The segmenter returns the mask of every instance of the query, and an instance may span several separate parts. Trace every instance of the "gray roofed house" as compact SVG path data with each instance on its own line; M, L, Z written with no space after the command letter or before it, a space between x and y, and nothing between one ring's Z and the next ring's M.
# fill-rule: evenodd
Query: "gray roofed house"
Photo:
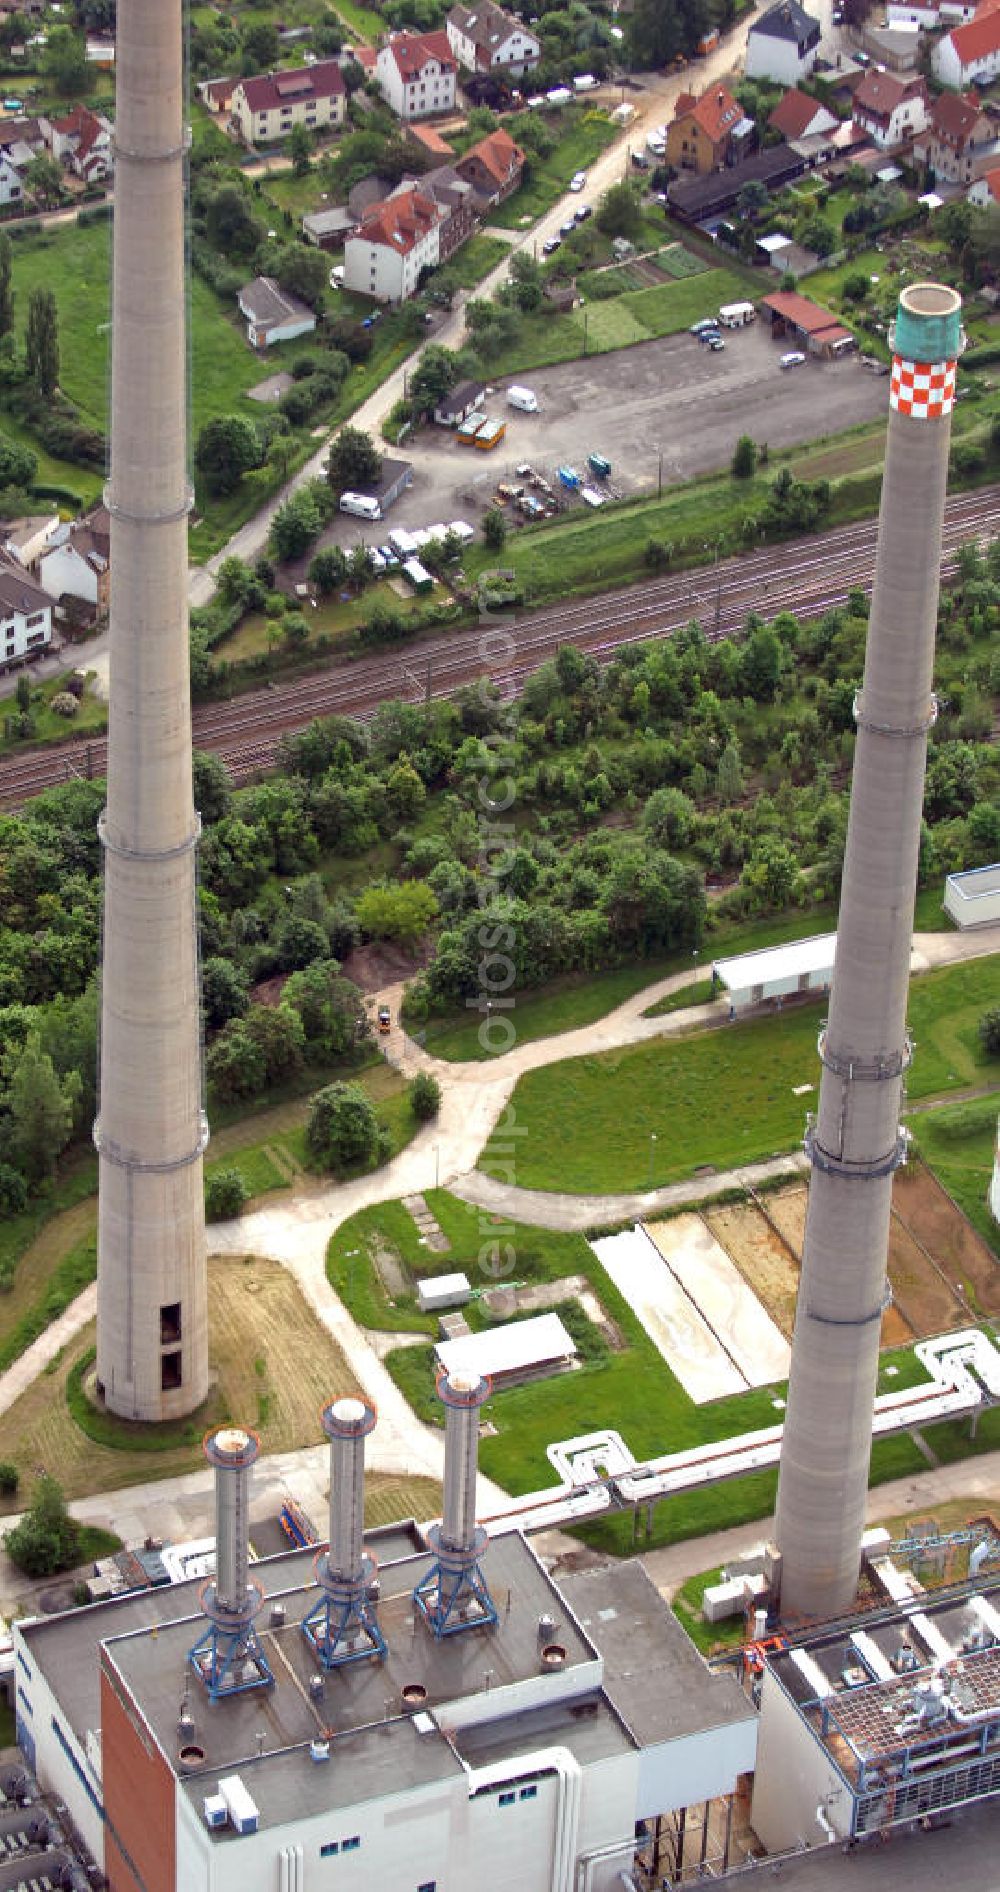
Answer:
M316 314L306 303L281 288L274 278L262 275L244 286L238 296L239 307L247 322L248 340L253 348L268 347L278 342L294 339L314 331L316 326Z
M746 78L766 78L785 85L794 85L811 71L815 64L821 37L821 23L803 9L796 0L778 0L751 28L747 39Z

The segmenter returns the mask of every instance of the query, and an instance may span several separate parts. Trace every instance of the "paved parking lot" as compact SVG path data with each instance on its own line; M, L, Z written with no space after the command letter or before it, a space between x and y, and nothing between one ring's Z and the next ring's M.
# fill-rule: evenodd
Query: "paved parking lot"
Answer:
M597 450L612 460L612 487L621 494L656 491L661 462L663 486L728 465L737 437L744 432L774 448L800 443L871 420L888 409L888 380L862 368L855 355L831 362L809 359L804 365L784 372L778 362L790 343L771 341L768 325L759 320L746 329L725 332L725 348L716 354L686 332L603 355L509 377L535 390L541 411L531 416L507 408L502 383L487 400L487 411L508 421L506 439L489 454L458 444L449 430L425 428L400 450L414 465L414 482L384 521L371 527L357 518L338 520L328 536L343 545L380 542L391 525L422 526L463 518L476 525L496 486L522 459L549 473L565 462L584 472L587 452Z

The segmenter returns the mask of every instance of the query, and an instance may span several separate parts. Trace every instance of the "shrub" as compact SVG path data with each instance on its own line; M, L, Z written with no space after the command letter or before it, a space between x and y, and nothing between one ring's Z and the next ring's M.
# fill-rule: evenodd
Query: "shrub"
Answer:
M370 1167L380 1154L380 1126L373 1106L365 1091L357 1084L340 1082L329 1085L312 1097L307 1127L307 1140L311 1154L325 1168L336 1174L358 1166Z
M988 1057L1000 1057L1000 1007L989 1009L979 1020L978 1029L981 1046Z
M249 1191L241 1173L233 1168L215 1172L205 1183L205 1210L207 1220L211 1222L231 1219L239 1215L249 1198Z
M17 1466L8 1461L1 1461L0 1466L0 1496L10 1497L16 1494L19 1483L19 1472Z
M77 714L79 706L77 697L71 691L61 691L51 699L50 707L53 712L65 718L72 718Z
M757 458L757 448L751 436L743 435L738 438L731 461L731 473L734 478L741 479L752 478L756 468Z
M10 1559L29 1577L46 1577L71 1567L79 1555L79 1528L68 1512L62 1490L55 1480L46 1475L39 1479L32 1504L17 1527L6 1535L4 1542Z
M441 1092L439 1083L430 1073L422 1071L416 1074L408 1085L408 1100L414 1117L421 1122L429 1121L438 1115L441 1099Z

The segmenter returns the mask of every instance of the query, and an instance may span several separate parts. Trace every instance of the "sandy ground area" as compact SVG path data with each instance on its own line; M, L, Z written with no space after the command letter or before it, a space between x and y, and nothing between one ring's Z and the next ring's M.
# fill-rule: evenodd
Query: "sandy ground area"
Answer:
M640 1228L597 1240L591 1245L612 1281L642 1323L664 1360L695 1404L745 1391L748 1382L663 1258L650 1235Z
M749 1386L768 1385L787 1378L790 1360L789 1344L757 1296L702 1218L693 1214L645 1226L649 1236Z

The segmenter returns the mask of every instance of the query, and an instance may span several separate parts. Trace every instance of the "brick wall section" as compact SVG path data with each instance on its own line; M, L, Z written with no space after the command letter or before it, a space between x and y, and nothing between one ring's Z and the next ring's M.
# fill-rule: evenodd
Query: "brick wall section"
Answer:
M175 1783L173 1773L153 1739L107 1651L101 1651L101 1717L103 1789L106 1814L105 1869L112 1892L176 1892L175 1837Z

